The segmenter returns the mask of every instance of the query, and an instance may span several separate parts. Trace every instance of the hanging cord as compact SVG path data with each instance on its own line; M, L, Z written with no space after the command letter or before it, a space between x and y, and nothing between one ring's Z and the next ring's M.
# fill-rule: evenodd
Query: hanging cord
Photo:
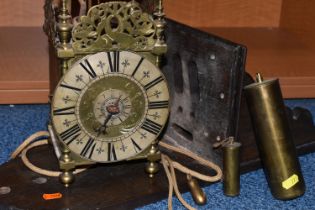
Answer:
M189 210L196 210L186 202L179 191L177 183L177 177L176 179L175 169L187 174L187 179L191 179L191 176L201 180L208 182L214 182L219 181L222 177L222 171L220 167L212 162L204 159L194 153L190 151L173 146L163 142L159 142L160 146L172 151L182 154L191 158L195 160L200 164L212 169L217 172L215 176L210 176L202 174L192 170L173 160L168 156L164 154L161 155L161 161L167 176L169 184L168 205L168 209L171 210L172 208L172 202L173 190L180 202Z
M31 163L27 157L27 152L31 149L35 147L48 144L48 142L47 138L49 137L49 133L46 131L40 131L33 134L26 139L11 155L11 159L17 158L16 157L20 154L21 154L21 158L24 164L31 170L39 174L51 177L57 177L63 172L57 171L53 171L40 168ZM86 168L81 168L83 169L77 169L72 173L77 174L86 170ZM40 139L42 140L37 140Z
M222 172L219 166L210 161L206 160L203 158L190 151L173 146L163 142L159 142L159 145L164 148L175 152L189 157L195 160L200 164L212 169L217 172L215 176L210 176L202 174L190 169L175 161L165 154L161 154L161 161L169 182L168 205L168 209L171 210L172 208L172 198L174 190L175 193L180 202L189 210L194 210L194 208L187 203L182 196L178 188L176 175L174 170L176 169L186 174L188 181L192 177L208 182L215 182L220 180L222 176ZM48 144L48 140L49 134L47 131L40 131L35 133L29 137L12 153L11 158L12 159L16 158L20 153L23 162L29 169L39 174L52 177L57 177L62 173L59 171L52 171L40 168L32 164L27 157L27 152L31 149L35 147ZM82 169L75 169L74 174L82 172L88 168L84 168Z

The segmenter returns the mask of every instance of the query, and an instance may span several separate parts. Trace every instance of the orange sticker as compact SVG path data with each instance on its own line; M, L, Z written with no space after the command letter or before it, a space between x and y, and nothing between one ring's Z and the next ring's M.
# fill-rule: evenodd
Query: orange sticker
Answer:
M62 198L62 194L60 193L54 193L50 194L43 194L43 198L46 200L58 199Z

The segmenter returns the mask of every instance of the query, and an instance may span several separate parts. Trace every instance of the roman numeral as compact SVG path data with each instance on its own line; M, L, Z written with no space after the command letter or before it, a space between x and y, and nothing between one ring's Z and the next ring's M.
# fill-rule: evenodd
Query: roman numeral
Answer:
M81 156L85 156L86 157L91 158L92 155L94 151L95 147L96 144L94 139L93 138L89 138L88 142L86 144L80 154Z
M145 119L144 123L142 124L141 128L155 135L157 135L160 131L162 127L161 125L152 121L148 119Z
M133 72L131 76L134 77L134 76L142 63L144 59L142 56L141 58Z
M163 81L163 77L161 76L159 77L145 85L144 87L146 91L154 86L160 82Z
M137 153L143 150L142 149L134 140L134 139L131 138L131 141L133 145L135 152Z
M84 60L85 64L81 62L80 63L81 67L87 72L92 79L96 78L97 75L96 74L94 70L91 65L87 59Z
M81 134L79 133L75 135L72 137L72 138L65 141L63 142L66 143L68 145L69 145Z
M60 86L65 88L72 89L72 90L80 92L81 90L81 89L68 85L64 84L60 84Z
M120 60L119 55L120 57L120 52L118 51L114 51L113 53L112 51L113 57L113 59L112 59L111 52L107 52L108 62L109 60L110 71L113 72L119 72L119 64Z
M168 108L169 102L167 101L158 101L154 102L149 102L148 107L150 109L157 109Z
M108 161L112 161L112 160L116 161L117 159L115 148L111 143L108 143L108 154L107 152L108 156L108 158L107 156Z
M129 99L128 96L126 97L125 98L120 101L122 101L126 103Z
M71 107L69 107L58 109L53 110L53 114L56 115L70 115L75 114L74 109L75 107L73 106Z
M65 141L71 137L76 136L78 135L81 130L78 124L77 124L73 126L59 134L59 135L63 141Z

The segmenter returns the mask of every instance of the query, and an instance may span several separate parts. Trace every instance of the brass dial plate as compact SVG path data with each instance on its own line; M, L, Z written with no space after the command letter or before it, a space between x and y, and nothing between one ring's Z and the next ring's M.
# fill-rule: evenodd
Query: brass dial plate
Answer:
M164 126L167 120L169 112L169 93L167 84L164 76L156 66L146 59L135 53L127 51L114 51L112 52L103 52L88 56L82 59L71 67L62 78L55 91L52 103L52 122L55 130L59 138L73 152L86 159L98 162L113 162L132 158L150 146L153 141L157 138Z

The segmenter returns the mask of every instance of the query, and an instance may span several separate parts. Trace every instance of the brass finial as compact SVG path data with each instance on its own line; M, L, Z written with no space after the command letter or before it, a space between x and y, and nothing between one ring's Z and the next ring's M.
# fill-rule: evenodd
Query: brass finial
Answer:
M162 0L159 0L157 8L159 12L159 13L163 13L163 4Z
M62 0L61 3L61 8L60 13L58 16L58 23L57 28L60 41L61 45L65 45L70 42L71 36L72 24L70 23L71 19L71 17L68 11L67 6L67 0Z
M68 66L67 60L71 57L73 57L73 52L70 43L71 38L71 34L73 26L71 23L71 17L67 8L67 0L62 0L61 3L61 8L59 12L58 19L57 30L58 34L59 42L57 49L57 56L62 59L60 64L60 68L63 75L67 70Z
M263 78L261 74L260 73L256 73L256 82L261 83L263 80Z
M159 0L157 5L156 10L154 13L156 29L156 41L154 47L153 53L157 55L156 64L158 66L160 65L161 59L161 55L165 54L167 50L167 46L164 39L164 35L165 22L165 18L164 20L165 15L163 11L163 1L161 0Z
M158 40L162 40L163 36L162 38L162 33L164 32L165 22L164 17L165 15L163 11L164 10L163 7L163 1L161 0L159 0L158 5L155 12L154 13L157 29L157 38Z
M65 14L67 11L67 6L66 8L67 2L67 0L62 0L61 5L62 5L61 12L63 14Z

